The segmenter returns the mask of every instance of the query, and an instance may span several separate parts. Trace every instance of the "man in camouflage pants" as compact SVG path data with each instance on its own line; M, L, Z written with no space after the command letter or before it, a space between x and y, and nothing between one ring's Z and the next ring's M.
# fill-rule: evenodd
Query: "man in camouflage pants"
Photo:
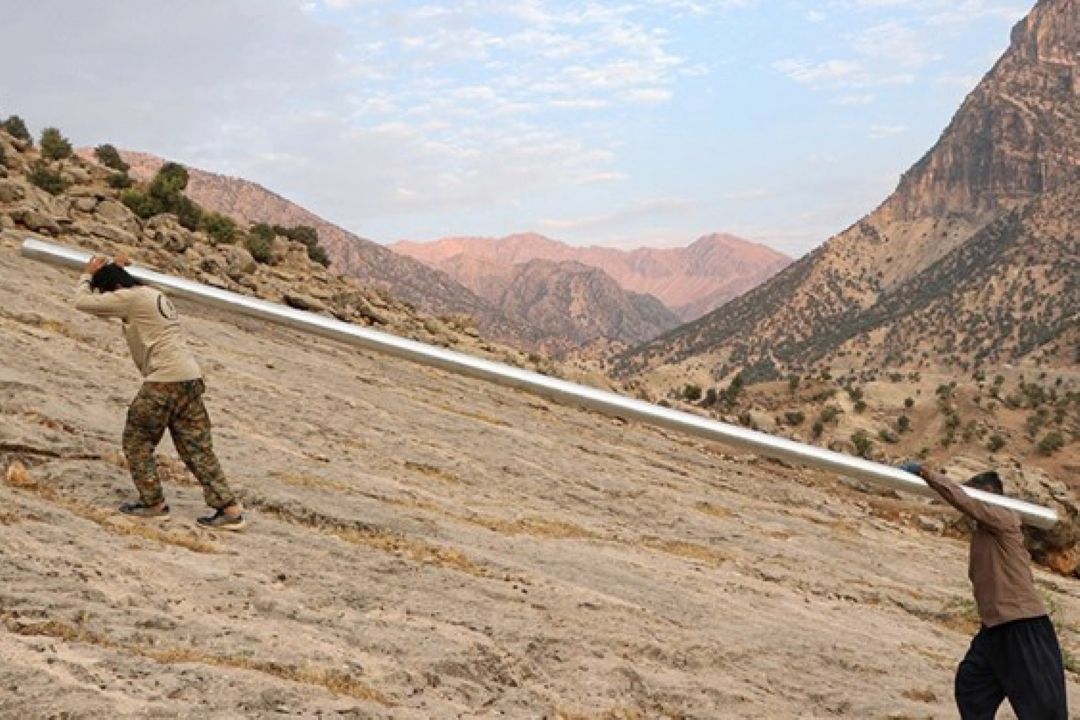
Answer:
M216 511L213 515L197 518L197 524L211 529L238 530L244 527L245 521L239 502L229 487L213 450L210 420L202 400L204 385L201 370L188 350L180 329L176 311L169 298L156 289L143 285L125 270L126 258L120 257L110 263L105 257L94 257L88 263L76 289L76 308L100 317L119 318L123 321L123 332L136 365L145 381L129 408L123 435L123 448L140 500L121 504L121 512L140 517L161 517L170 514L156 472L154 450L168 428L181 459L202 485L205 502Z

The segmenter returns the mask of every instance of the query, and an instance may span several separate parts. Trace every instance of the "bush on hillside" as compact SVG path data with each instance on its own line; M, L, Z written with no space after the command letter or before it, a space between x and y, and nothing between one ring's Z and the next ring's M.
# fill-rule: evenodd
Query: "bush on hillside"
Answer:
M250 231L245 237L243 243L245 248L250 252L252 256L257 262L265 264L270 262L272 258L272 246L273 234L269 237L262 233Z
M216 243L223 244L228 244L235 241L237 233L237 227L235 222L231 218L216 212L205 212L202 217L200 225L200 229L207 233Z
M130 169L130 165L124 161L116 148L110 144L103 144L96 147L94 151L97 160L103 165L125 175Z
M6 162L7 162L5 153L4 146L0 145L0 166L6 166Z
M120 197L121 202L131 210L136 215L142 219L147 219L165 211L159 202L143 191L135 189L129 189L121 192Z
M121 190L129 188L134 184L133 179L125 172L117 172L110 175L108 179L108 183L110 187Z
M59 129L52 127L46 127L41 134L40 146L42 157L48 160L61 160L69 158L73 153L73 149L71 143L62 134Z
M45 163L40 160L33 163L27 178L31 183L53 195L58 195L66 189L67 185L59 172L52 169Z
M1064 439L1062 435L1056 431L1046 434L1038 444L1036 448L1037 452L1041 455L1047 456L1051 455L1064 446Z
M150 183L149 195L160 203L165 212L173 211L179 204L189 180L188 171L181 165L174 162L166 162L158 171Z
M24 121L18 115L12 115L6 119L0 127L13 137L24 141L31 145L33 144L33 139Z
M324 267L328 267L330 265L331 261L327 252L323 247L319 245L308 246L308 255L310 259L320 264Z
M200 229L203 212L200 206L186 196L181 194L177 199L171 210L177 217L179 224L188 230L195 231Z

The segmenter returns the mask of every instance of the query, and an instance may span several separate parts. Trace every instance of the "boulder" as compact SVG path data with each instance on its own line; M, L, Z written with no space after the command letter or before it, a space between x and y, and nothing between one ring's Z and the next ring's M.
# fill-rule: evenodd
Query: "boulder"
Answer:
M60 233L60 227L56 220L49 216L35 209L26 207L22 207L14 210L9 213L12 219L18 224L31 231L54 236Z
M11 203L19 201L25 198L26 194L22 186L18 183L12 180L4 180L0 182L0 203Z
M79 197L73 199L72 206L77 211L85 213L92 213L99 202L93 197Z
M224 249L224 256L226 264L226 272L228 276L234 280L240 281L241 277L255 272L257 268L257 263L251 254L243 247L234 245L228 246Z
M283 297L285 303L291 307L302 310L314 312L325 312L327 309L323 303L308 295L297 293L286 292Z
M109 199L104 199L98 203L94 209L95 214L104 222L122 227L129 232L137 233L139 229L139 219L128 207L119 202Z
M76 166L71 166L64 169L61 174L63 178L71 185L86 185L92 182L91 174L83 168Z

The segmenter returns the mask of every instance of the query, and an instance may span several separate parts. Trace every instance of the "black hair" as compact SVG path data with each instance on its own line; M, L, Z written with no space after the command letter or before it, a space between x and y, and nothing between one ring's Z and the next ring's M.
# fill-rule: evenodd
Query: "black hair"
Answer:
M1003 494L1003 484L999 474L995 471L987 471L978 474L970 478L965 485L979 489L989 490L998 494Z
M111 292L121 288L129 288L141 285L140 281L133 277L121 266L114 263L109 263L98 270L92 277L90 282L92 289L102 292Z

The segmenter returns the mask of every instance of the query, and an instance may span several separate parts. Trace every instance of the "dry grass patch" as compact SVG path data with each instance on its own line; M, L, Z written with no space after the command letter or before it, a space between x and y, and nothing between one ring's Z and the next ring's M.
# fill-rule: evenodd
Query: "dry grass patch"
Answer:
M394 700L345 673L311 666L299 667L275 662L235 656L219 655L189 648L151 648L139 645L117 643L104 635L54 619L31 623L12 618L5 618L4 625L10 632L24 636L46 636L69 642L78 642L130 653L164 664L193 663L258 672L292 682L323 687L333 693L392 707L397 704Z
M710 547L686 541L676 540L665 540L657 538L644 538L640 543L649 549L691 560L703 562L713 567L718 567L732 558L728 555Z
M423 463L406 460L403 464L406 469L419 474L444 482L454 484L462 484L462 480L450 473L438 467Z
M275 479L290 485L297 487L316 489L341 492L350 492L350 487L344 483L326 478L303 474L298 474L279 471L271 471L270 476Z
M902 696L908 699L929 704L938 702L937 695L929 688L913 688L901 692Z
M723 519L728 518L733 516L733 512L726 507L703 501L695 504L694 507L698 511L711 516Z
M190 532L172 531L159 526L156 521L138 521L118 515L114 511L101 508L62 494L54 488L40 484L33 478L21 462L15 461L8 468L4 476L10 486L32 492L44 499L78 516L91 521L112 534L123 536L132 536L201 553L213 554L221 552L218 546Z
M330 528L328 533L352 544L362 545L408 558L418 563L457 570L478 577L491 577L489 569L474 562L459 551L434 545L418 539L406 537L383 531L354 528Z
M164 664L193 663L258 672L291 682L323 687L333 693L392 707L398 705L394 700L345 673L311 666L297 666L237 656L218 655L188 648L151 649L146 648L131 648L140 655Z
M530 536L560 539L599 539L601 535L582 527L560 520L552 520L536 517L529 517L512 520L504 520L500 518L477 516L452 516L458 519L471 524L486 528L493 531L511 535L526 535Z

